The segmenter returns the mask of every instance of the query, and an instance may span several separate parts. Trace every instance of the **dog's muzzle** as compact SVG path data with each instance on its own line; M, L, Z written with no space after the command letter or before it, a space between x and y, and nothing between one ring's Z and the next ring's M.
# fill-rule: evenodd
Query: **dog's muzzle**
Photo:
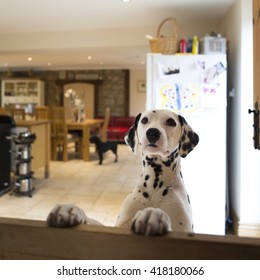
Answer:
M161 132L156 128L149 128L146 132L146 136L149 143L149 146L154 147L156 147L155 143L160 139Z

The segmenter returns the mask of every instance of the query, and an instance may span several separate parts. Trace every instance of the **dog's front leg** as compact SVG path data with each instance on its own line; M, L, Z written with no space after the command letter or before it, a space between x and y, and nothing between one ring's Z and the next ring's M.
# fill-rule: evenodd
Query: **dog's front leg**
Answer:
M103 159L103 153L100 151L99 152L99 165L102 165ZM100 149L100 147L98 148Z
M132 232L136 234L151 236L156 235L161 235L165 234L170 231L172 231L171 225L171 221L169 215L164 211L158 208L148 207L144 207L143 200L137 200L138 195L134 192L128 195L123 203L117 220L115 226L117 226L131 229Z
M74 226L80 224L90 224L103 225L97 221L93 219L91 219L86 216L84 211L80 208L74 205L69 204L65 204L63 205L57 205L52 209L47 218L47 222L49 226L54 227L67 227Z
M158 235L162 235L172 230L171 227L171 222L169 217L167 213L162 210L158 208L149 207L142 210L137 211L137 212L134 217L131 229L133 233L149 236Z

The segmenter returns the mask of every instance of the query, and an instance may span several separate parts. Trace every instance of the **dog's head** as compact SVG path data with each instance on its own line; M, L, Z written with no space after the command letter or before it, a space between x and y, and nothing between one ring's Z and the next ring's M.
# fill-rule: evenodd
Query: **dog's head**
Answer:
M99 141L100 143L100 140L98 136L91 136L89 139L90 143L97 144Z
M199 143L199 137L191 128L183 117L168 110L151 110L139 114L135 119L135 124L127 131L125 138L126 143L130 146L133 152L136 153L138 149L138 146L141 146L142 153L149 155L159 155L165 157L169 156L177 149L179 150L179 154L184 157Z
M74 100L77 96L76 92L72 89L71 88L67 90L66 91L64 94L64 96L67 98L71 98L69 99Z

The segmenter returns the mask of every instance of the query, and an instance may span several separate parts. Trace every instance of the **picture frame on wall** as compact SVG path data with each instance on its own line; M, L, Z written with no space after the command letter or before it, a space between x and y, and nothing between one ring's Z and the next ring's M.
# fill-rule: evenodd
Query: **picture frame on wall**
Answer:
M137 91L142 93L146 92L146 81L144 80L140 80L138 81L137 82Z

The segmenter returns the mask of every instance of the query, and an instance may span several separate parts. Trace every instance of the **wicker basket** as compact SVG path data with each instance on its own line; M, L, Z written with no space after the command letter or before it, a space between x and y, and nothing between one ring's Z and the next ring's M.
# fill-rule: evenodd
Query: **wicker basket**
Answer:
M172 54L176 53L178 50L179 45L178 36L178 32L177 23L175 19L173 18L165 18L161 23L158 28L157 33L157 38L151 39L149 41L152 54L153 53ZM173 33L172 37L165 37L161 34L161 30L163 26L167 21L171 21L173 25Z

